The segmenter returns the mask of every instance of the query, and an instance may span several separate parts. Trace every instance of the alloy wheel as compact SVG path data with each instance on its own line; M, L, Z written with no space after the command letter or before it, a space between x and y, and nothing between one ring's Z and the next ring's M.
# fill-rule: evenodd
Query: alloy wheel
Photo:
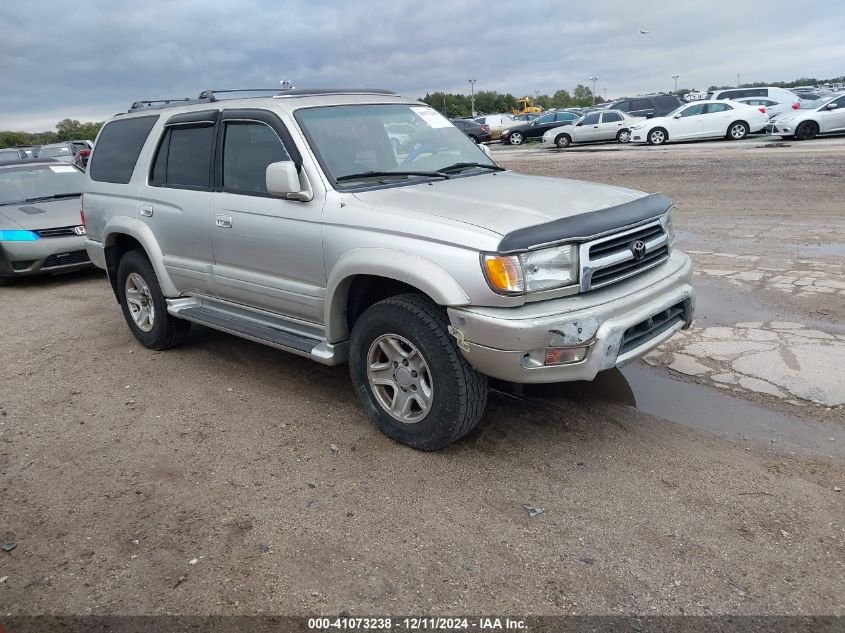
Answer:
M426 417L432 405L434 392L433 378L425 359L415 345L403 337L395 334L384 334L376 339L371 345L367 355L367 378L371 389L381 407L394 418L404 423L414 424Z
M153 329L155 320L155 311L149 287L142 277L138 274L133 272L127 276L125 284L125 295L127 304L131 315L134 322L138 328L145 332L149 332Z

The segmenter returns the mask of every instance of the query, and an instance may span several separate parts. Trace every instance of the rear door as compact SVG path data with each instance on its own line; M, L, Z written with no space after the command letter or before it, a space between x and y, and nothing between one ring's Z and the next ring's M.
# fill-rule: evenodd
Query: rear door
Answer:
M211 188L212 153L215 125L219 113L216 109L175 115L166 121L153 156L152 167L139 191L138 218L151 228L163 253L163 263L173 282L180 291L202 294L210 293L212 278L212 258L208 223ZM102 151L98 143L97 153Z
M702 122L700 136L708 137L725 135L729 126L733 119L734 111L731 107L726 104L720 103L708 103L704 114L701 118Z
M214 278L217 295L221 298L312 322L322 322L326 280L323 258L320 217L322 203L316 200L309 202L284 199L268 193L266 189L266 166L273 162L292 161L301 168L301 157L285 125L274 112L257 109L232 109L223 111L218 132L215 168L215 190L211 197L211 237L214 260Z
M601 120L599 126L599 132L597 140L615 140L617 135L624 127L623 117L619 113L613 112L605 112L601 114Z

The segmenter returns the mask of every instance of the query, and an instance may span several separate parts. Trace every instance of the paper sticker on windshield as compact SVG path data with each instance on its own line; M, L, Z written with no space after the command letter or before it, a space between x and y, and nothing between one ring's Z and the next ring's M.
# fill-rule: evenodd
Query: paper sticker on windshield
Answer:
M411 107L411 110L416 114L432 128L444 128L452 126L451 122L434 109L425 107Z
M50 166L51 170L56 173L65 173L74 172L78 171L72 166L67 165L63 166Z

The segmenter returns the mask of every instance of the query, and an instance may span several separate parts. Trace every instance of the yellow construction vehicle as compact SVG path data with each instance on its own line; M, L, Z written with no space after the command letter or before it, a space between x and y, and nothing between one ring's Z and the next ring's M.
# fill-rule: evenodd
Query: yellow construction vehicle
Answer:
M543 111L541 107L535 106L533 100L529 97L523 97L517 101L520 106L520 109L512 108L512 113L516 115L522 114L533 113L540 113Z

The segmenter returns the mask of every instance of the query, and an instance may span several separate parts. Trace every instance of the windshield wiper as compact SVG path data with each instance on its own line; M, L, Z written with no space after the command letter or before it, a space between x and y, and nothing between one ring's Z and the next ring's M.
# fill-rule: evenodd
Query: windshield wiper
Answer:
M60 194L55 194L47 196L43 196L28 198L22 201L27 203L63 198L80 196L82 193L64 193Z
M439 171L368 171L355 174L349 174L335 178L337 182L375 177L380 177L397 176L404 177L411 176L444 178L449 179L448 175Z
M464 168L475 167L497 171L505 171L505 169L495 164L485 164L474 162L459 162L445 167L438 170L439 173L451 173L463 170Z

